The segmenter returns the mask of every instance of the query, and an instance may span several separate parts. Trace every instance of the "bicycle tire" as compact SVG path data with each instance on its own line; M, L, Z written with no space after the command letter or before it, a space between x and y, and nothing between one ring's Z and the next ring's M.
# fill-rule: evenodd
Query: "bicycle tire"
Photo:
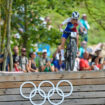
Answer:
M70 54L69 61L70 65L69 63L70 67L70 70L73 70L75 65L75 60L77 52L77 47L76 40L75 39L71 39L70 44Z

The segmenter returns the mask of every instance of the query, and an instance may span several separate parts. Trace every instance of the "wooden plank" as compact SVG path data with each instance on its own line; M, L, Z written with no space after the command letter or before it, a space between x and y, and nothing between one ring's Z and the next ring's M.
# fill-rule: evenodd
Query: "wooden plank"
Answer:
M65 100L63 104L60 105L104 105L105 105L105 98L98 98L94 99L77 99ZM64 103L65 103L66 104L64 104ZM48 103L48 105L49 105L49 104Z
M99 98L105 98L105 91L101 92L80 92L72 93L72 95L68 97L64 98L67 99L86 99ZM0 96L0 102L4 102L8 101L6 102L17 101L24 101L28 100L23 98L23 97L20 96L22 95L2 95L4 96ZM62 98L57 94L56 93L49 99L53 100L57 99L55 100L59 100ZM33 100L38 101L39 99L39 101L44 99L38 94L33 98ZM30 95L28 94L24 94L28 96Z
M73 85L73 86L84 85L100 85L105 84L105 78L100 78L102 79L80 79L74 80L70 80ZM6 88L19 88L20 86L23 82L4 82L2 83L1 81L0 85L0 89L3 88L1 89ZM56 87L56 83L57 84L59 80L52 80L52 81ZM31 81L33 82L37 85L35 86L38 86L40 82L41 81ZM60 86L68 86L68 84L66 83L61 83ZM23 87L33 87L31 86L33 85L27 84ZM48 84L43 84L44 87L48 86L52 86Z
M64 100L64 102L60 105L105 105L105 98L98 98L96 99L74 99ZM33 105L28 101L17 101L15 102L0 102L0 105ZM47 102L49 101L46 101L45 105L52 105ZM54 100L54 102L55 102L55 101Z
M74 86L74 90L72 91L77 92L79 91L80 92L86 92L84 91L88 92L101 91L105 91L105 85L84 85L80 86Z
M82 86L74 86L73 89L74 87L73 92L97 92L101 91L99 92L105 91L105 85L84 85ZM20 93L19 88L11 88L13 89L9 88L11 89L0 89L0 95L11 95L9 94L14 95L19 95ZM60 87L64 92L68 92L70 87L68 86L64 86ZM30 93L30 91L34 88L25 88L23 89L25 93ZM42 89L44 89L46 91L50 89L51 89L51 87L47 87L46 89L46 87L42 87Z
M47 80L45 79L50 80L54 79L52 80L57 79L75 79L90 78L100 78L105 77L105 71L88 71L86 72L82 71L80 72L66 72L60 73L62 72L56 73L14 73L16 74L12 73L0 73L0 82L9 81L18 81L33 80Z

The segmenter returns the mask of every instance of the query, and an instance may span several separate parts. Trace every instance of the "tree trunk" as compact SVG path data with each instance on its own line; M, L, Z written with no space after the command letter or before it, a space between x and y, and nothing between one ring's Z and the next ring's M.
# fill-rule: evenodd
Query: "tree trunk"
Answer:
M6 64L8 52L7 53L7 48L5 48L4 53L4 57L3 66L2 70L5 71L6 71Z
M7 31L6 34L7 34L7 45L6 45L5 53L4 53L4 63L6 62L6 59L7 57L6 57L8 53L10 58L10 70L13 70L13 58L12 58L11 45L10 45L11 34L10 34L10 31L11 31L11 13L12 13L12 0L7 0L7 13L6 14L7 14ZM5 70L5 64L3 64L3 70ZM7 51L7 52L6 51ZM7 53L7 54L6 53Z
M0 27L0 54L1 52L1 38L2 40L1 31L1 24ZM1 21L1 0L0 1L0 23Z
M5 47L4 52L3 65L3 66L2 70L5 71L6 71L6 66L7 56L8 54L7 47ZM7 0L5 1L6 5L5 10L7 10ZM5 12L6 17L6 21L7 19L7 12L9 11L5 11L6 13ZM7 32L7 26L6 28L6 34ZM7 20L6 22L7 24Z
M24 23L25 31L23 35L23 47L27 48L28 35L27 32L27 0L25 0L24 5L25 10L24 13Z
M5 0L6 1L1 0L2 2L2 6L1 4L3 11L4 9L5 14L4 12L5 15L3 27L2 37L1 42L1 52L4 53L6 45L7 38L6 35L7 30L6 32L7 28L7 16L6 12L7 14L7 9L6 4L7 6L7 1Z
M6 29L7 25L6 21L7 23L6 19L8 18L5 18L4 23L3 32L2 39L1 44L2 42L1 47L1 52L4 52L5 48L5 44L6 32L7 32Z

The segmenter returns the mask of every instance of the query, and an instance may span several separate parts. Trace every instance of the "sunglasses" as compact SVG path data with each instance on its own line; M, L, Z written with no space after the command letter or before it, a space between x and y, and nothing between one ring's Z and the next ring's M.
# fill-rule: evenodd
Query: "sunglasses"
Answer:
M72 20L78 21L78 19L74 19Z

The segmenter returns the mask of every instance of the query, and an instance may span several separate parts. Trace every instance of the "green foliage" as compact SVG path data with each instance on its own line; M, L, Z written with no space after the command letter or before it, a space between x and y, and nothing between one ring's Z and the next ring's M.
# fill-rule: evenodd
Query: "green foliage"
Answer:
M13 6L12 25L12 36L18 32L20 35L21 36L20 39L17 39L13 37L12 38L13 43L12 46L16 44L20 45L21 47L24 41L22 40L27 40L27 49L33 48L34 43L38 43L42 42L50 44L51 46L55 46L59 43L60 43L61 32L59 32L59 26L66 18L70 17L72 12L74 11L78 11L80 13L80 17L83 13L86 13L88 17L88 21L90 25L91 29L89 31L89 43L87 44L95 44L99 42L104 42L105 40L104 36L105 30L105 7L105 0L14 0L13 2ZM40 17L45 17L48 16L51 18L51 25L54 27L50 30L47 29L47 28L43 26L43 22L40 19ZM26 17L27 30L25 30L25 15ZM25 12L24 7L26 4L27 8L26 15ZM24 32L22 32L18 29L22 28ZM3 12L3 9L2 10Z

